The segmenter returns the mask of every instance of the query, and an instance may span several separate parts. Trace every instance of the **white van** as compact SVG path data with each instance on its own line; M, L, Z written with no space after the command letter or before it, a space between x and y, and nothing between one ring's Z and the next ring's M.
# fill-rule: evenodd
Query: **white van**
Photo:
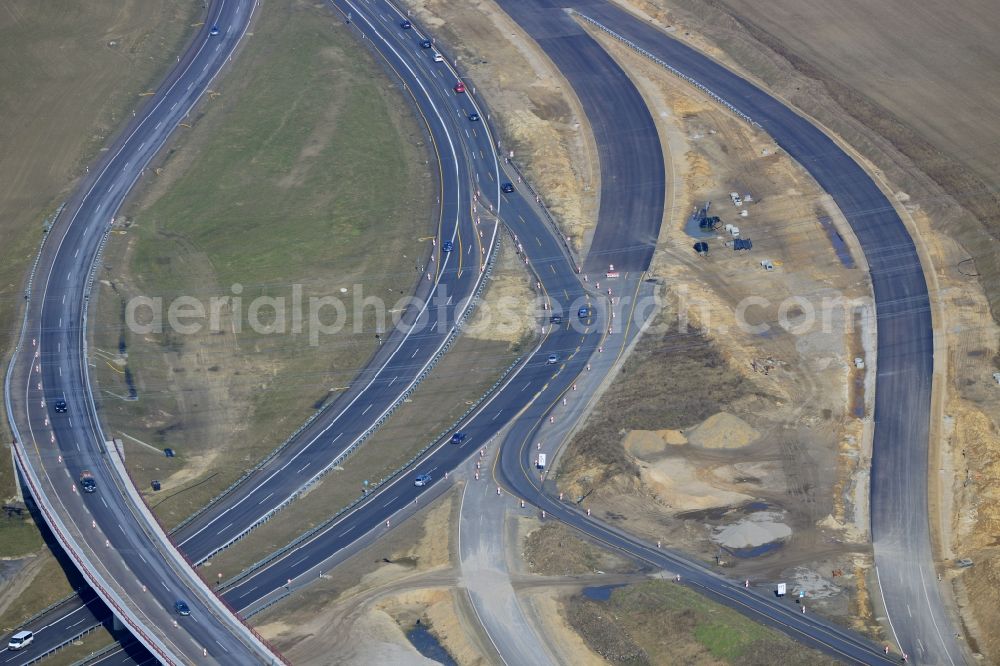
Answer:
M8 644L8 649L15 651L23 649L29 646L33 642L34 636L32 631L23 630L14 634L11 638Z

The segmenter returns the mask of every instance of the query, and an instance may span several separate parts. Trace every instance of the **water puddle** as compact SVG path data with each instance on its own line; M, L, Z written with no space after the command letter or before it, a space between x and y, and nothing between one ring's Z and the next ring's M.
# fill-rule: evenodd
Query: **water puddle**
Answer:
M446 666L458 666L456 662L424 624L418 619L416 623L410 631L406 633L407 638L421 655Z
M608 601L614 589L625 587L625 584L613 584L611 585L583 587L582 593L585 598L595 601Z
M819 218L820 223L824 229L833 247L838 258L845 267L850 268L855 268L856 264L845 241L837 231L830 218L824 216Z
M760 557L766 555L779 549L784 545L784 541L774 541L753 547L741 548L725 548L725 550L735 557L745 559Z

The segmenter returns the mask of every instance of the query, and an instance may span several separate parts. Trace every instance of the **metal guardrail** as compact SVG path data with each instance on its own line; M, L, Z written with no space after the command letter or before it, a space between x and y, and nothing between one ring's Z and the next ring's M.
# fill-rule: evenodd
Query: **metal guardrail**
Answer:
M204 505L184 519L168 532L173 534L188 525L213 506L226 497L240 485L271 461L317 418L324 412L325 407L321 407L311 415L290 435L280 444L267 455ZM495 258L495 251L491 253L483 276L466 313L460 321L464 322L477 304L487 277L491 275ZM442 353L435 356L427 370L431 370L450 346L454 338L454 331L452 337L442 349ZM427 373L421 373L418 383L423 381ZM204 561L222 549L220 548L201 561ZM380 419L377 428L384 424L385 419ZM396 11L401 14L405 13L396 6ZM398 407L398 403L392 406L393 411ZM319 474L324 475L329 470L325 470ZM391 412L385 415L386 419L390 416ZM310 480L305 487L312 485ZM475 103L482 104L478 99ZM365 434L365 440L370 435ZM386 3L394 5L392 1ZM470 91L469 98L473 97ZM302 494L300 489L297 494ZM333 466L340 464L335 462Z
M56 601L19 623L23 626L27 625L35 621L64 604L77 598L80 591L80 589L78 588L68 595Z
M220 589L224 590L236 584L298 546L336 521L343 515L368 499L375 491L404 473L433 447L446 438L451 436L456 428L488 398L492 396L495 391L524 359L523 355L508 366L501 377L458 418L450 425L443 430L406 462L375 483L370 485L367 493L358 497L316 526L300 535L284 546L268 555L221 584Z
M29 666L40 662L52 655L60 651L101 627L100 622L82 630L70 638L65 639L57 645L52 646L43 652L31 655L31 658L23 663L24 666ZM118 645L114 643L108 647L114 647Z
M650 52L594 19L576 10L568 8L567 12L578 16L614 38L632 50L656 63L700 90L717 102L727 108L741 119L754 127L762 129L762 126L721 96L689 75L683 73Z
M300 535L284 546L273 552L222 583L218 588L222 591L232 587L275 560L294 549L335 522L341 516L368 499L371 495L367 493L359 497L313 528ZM483 401L489 398L526 356L532 355L539 345L536 345L531 353L519 357L505 370L504 374L457 419L424 447L407 462L370 487L373 492L409 469L411 465L422 457L432 448L448 436L481 405ZM287 591L245 617L251 617L287 597L292 591ZM516 248L516 240L514 232L507 224L502 225ZM537 280L541 280L533 266L529 264L527 269ZM495 434L490 441L496 438Z
M163 662L174 663L178 659L157 636L148 634L119 597L96 570L88 568L87 558L76 550L77 544L67 536L66 529L61 520L47 504L48 500L41 490L26 457L18 449L21 438L17 428L10 399L10 382L24 339L28 322L28 311L26 309L18 340L12 353L4 383L6 411L15 442L11 448L17 464L21 470L24 481L53 532L76 566L115 614L143 644ZM105 228L93 263L88 272L82 309L82 323L86 326L89 301L99 258L103 252L111 225ZM30 272L25 291L25 300L29 302L35 276L49 233L47 232L41 243ZM207 590L211 599L221 602L193 572L191 576ZM243 624L258 642L266 646L266 642L248 625ZM93 415L97 417L92 395L88 392L89 398L88 402ZM83 358L87 358L87 341L85 335L82 346ZM64 203L52 218L53 222L64 209ZM89 375L85 361L83 368L85 375ZM123 479L126 485L131 482L126 475ZM135 180L143 174L141 169ZM196 97L191 106L198 102ZM160 528L159 533L166 540ZM87 376L88 388L90 383Z
M462 316L452 328L446 340L407 390L398 396L380 418L371 425L346 449L301 486L287 498L238 534L197 561L196 564L201 564L219 552L228 548L268 521L357 451L360 446L376 432L409 397L436 366L439 361L448 351L460 333L464 324L472 314L481 299L482 293L494 267L500 243L498 236L489 255L489 259L483 271L479 284ZM301 428L295 432L301 432Z
M75 550L75 544L65 534L62 522L46 504L46 500L35 481L33 471L18 451L22 439L16 423L10 398L10 385L18 355L21 351L28 322L28 312L26 308L18 339L12 352L4 382L5 406L9 426L14 438L11 450L15 463L20 469L22 478L33 498L38 509L42 513L55 536L85 578L106 604L112 609L129 629L166 662L170 664L169 653L164 646L156 645L157 641L145 633L140 625L133 621L117 598L117 594L111 591L98 573L84 566L84 557ZM25 290L25 301L30 302L34 278L47 240L51 234L47 231L41 242L29 275ZM65 207L65 202L50 219L55 220ZM66 642L59 646L64 647Z
M40 492L32 469L19 451L20 444L16 443L12 448L16 455L25 481L33 495L39 509L43 514L49 526L68 554L81 572L119 619L159 658L166 663L180 663L176 656L171 653L159 639L148 634L138 622L132 619L132 613L126 611L125 604L96 571L92 571L86 564L84 556L77 552L76 542L70 539L60 518L47 505L46 496Z
M33 655L31 659L24 663L32 664L49 655L59 650L99 627L102 623L98 621L93 624L83 628L71 638L66 639L58 645L54 646L39 654ZM68 602L78 598L80 591L78 588L76 591L58 600L24 620L20 621L20 626L25 627L38 620L59 607Z
M120 648L121 644L117 642L112 642L99 649L94 651L71 664L71 666L85 666L111 654Z

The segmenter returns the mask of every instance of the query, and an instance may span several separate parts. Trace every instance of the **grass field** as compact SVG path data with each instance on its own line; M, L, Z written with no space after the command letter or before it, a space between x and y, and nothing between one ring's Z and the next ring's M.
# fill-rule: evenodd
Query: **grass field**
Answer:
M155 84L193 30L201 5L179 0L95 0L85 3L40 3L27 0L9 0L0 9L0 147L0 235L3 239L0 266L0 354L5 361L20 329L23 282L41 241L43 223L69 195L74 183L130 111L143 103L140 94ZM37 530L28 522L0 519L0 557L14 557L38 550L42 543ZM7 446L10 436L4 438L4 460L0 467L0 495L7 499L15 493L13 471ZM33 595L25 595L22 610L30 614ZM56 567L48 576L60 576Z
M232 71L222 78L155 175L149 176L107 249L94 341L98 356L98 381L108 422L125 443L129 466L141 488L154 478L163 481L162 497L187 489L161 504L149 497L165 525L175 524L232 482L349 382L375 349L375 311L357 297L379 296L390 305L411 292L431 245L423 239L436 229L435 184L426 137L400 90L325 7L292 0L262 5L257 23ZM165 303L187 295L210 307L209 299L239 296L243 305L226 304L213 331L207 318L201 332L136 334L123 324L123 303L138 294L164 298ZM310 338L308 299L335 295L345 306L343 331ZM252 302L260 296L284 299L285 327L267 305L257 319L274 330L252 329ZM292 328L292 302L300 289L306 321L300 333ZM139 400L123 401L133 380ZM178 457L167 460L160 451L173 447Z
M29 563L23 573L31 575L31 580L19 590L15 590L16 597L7 604L0 616L0 631L12 631L19 627L24 619L70 594L74 588L68 580L56 558L46 551L38 555L40 559Z
M567 618L593 650L614 664L666 664L671 663L765 665L788 663L834 664L838 662L794 642L785 636L752 621L735 611L710 601L686 587L668 581L656 580L612 590L610 600L601 602L575 596L566 603Z
M384 426L338 469L326 476L320 484L238 544L216 557L211 572L213 576L221 569L227 578L262 558L322 521L361 495L363 481L377 482L404 464L467 410L471 403L490 387L513 359L505 342L494 342L462 337L414 393L409 402L401 406Z
M257 529L247 538L215 558L213 573L221 569L226 577L238 572L324 520L358 497L365 479L373 484L386 477L403 465L467 411L496 381L515 360L534 344L533 320L522 312L503 322L505 330L521 332L517 335L491 339L485 330L474 336L463 333L430 374L377 432L340 469L334 470L304 496L282 511L280 516ZM476 315L485 310L497 311L499 301L529 288L528 273L509 245L504 244Z
M72 666L80 663L83 659L113 642L114 637L107 629L102 626L49 657L44 662L53 666Z

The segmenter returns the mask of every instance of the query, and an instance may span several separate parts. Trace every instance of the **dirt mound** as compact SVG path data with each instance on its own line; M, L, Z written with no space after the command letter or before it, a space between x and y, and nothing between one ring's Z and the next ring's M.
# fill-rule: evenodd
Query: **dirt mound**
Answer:
M644 430L632 430L626 436L623 442L623 446L627 452L639 458L646 459L666 451L668 446L681 446L687 444L688 440L680 430L660 430L656 431Z
M726 412L719 412L687 432L688 438L693 445L703 448L720 449L718 448L728 449L741 448L755 442L761 435L741 418Z
M753 500L749 495L723 490L699 478L697 468L693 463L681 458L668 458L657 463L649 465L644 464L639 467L643 483L653 491L659 501L676 510L683 511L741 504Z

